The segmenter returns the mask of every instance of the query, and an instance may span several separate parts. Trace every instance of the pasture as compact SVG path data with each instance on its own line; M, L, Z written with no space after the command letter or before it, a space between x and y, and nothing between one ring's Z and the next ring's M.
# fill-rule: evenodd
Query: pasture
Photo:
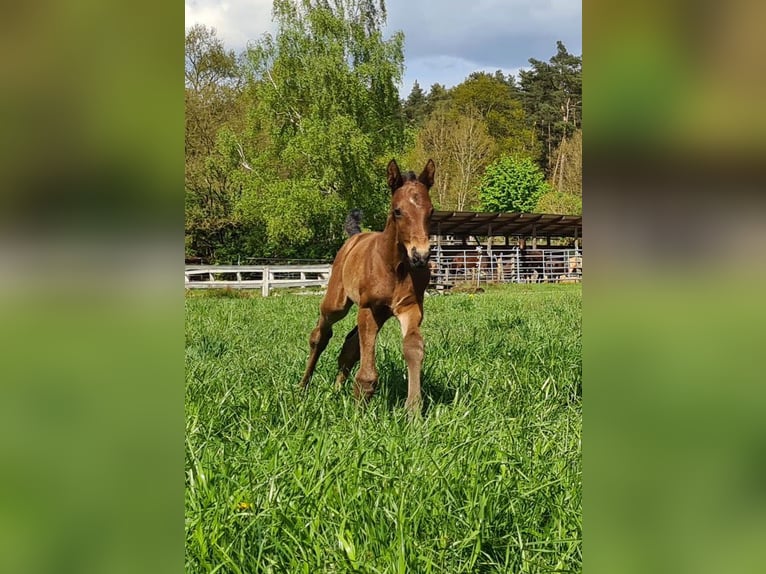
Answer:
M334 390L338 351L355 320L355 308L338 324L306 393L298 388L308 354L308 336L317 321L319 297L283 293L267 298L236 293L189 292L186 299L186 388L185 519L187 572L254 573L383 572L581 572L581 285L507 285L474 295L456 293L426 297L422 329L426 351L423 374L424 416L410 420L404 408L407 376L398 321L388 320L377 341L380 387L366 408L356 406L349 381L340 393Z

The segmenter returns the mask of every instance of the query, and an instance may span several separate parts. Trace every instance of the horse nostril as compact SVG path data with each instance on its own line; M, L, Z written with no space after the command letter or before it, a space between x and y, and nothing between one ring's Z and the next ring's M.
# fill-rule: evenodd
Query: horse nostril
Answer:
M419 251L413 247L411 251L411 260L415 265L422 266L426 264L431 255L429 250L424 253Z

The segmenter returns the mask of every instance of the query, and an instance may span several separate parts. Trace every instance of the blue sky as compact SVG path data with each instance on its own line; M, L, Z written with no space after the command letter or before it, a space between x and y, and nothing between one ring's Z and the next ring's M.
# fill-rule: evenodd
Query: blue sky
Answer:
M505 73L517 74L519 69L528 68L528 58L546 60L555 54L557 40L562 40L572 54L582 54L581 0L386 0L388 17L387 32L402 30L405 35L405 72L400 94L405 98L416 79L425 91L435 82L451 87L463 81L467 75L476 70L494 71L501 68ZM271 16L272 0L185 0L185 21L187 27L199 23L214 27L227 47L239 52L251 41L255 41L266 31L275 31Z

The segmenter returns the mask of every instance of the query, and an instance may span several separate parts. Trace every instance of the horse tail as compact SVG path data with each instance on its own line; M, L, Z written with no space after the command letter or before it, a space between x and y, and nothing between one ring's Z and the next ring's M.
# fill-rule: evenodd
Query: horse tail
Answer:
M361 233L361 229L362 213L359 209L352 209L348 215L345 221L344 226L344 231L349 237L356 234Z

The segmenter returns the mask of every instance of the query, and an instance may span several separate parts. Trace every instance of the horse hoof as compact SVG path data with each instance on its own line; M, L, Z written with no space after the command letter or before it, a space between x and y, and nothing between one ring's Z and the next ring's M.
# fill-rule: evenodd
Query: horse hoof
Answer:
M405 403L405 408L410 416L420 416L422 413L422 399L416 399L412 400L408 399Z

